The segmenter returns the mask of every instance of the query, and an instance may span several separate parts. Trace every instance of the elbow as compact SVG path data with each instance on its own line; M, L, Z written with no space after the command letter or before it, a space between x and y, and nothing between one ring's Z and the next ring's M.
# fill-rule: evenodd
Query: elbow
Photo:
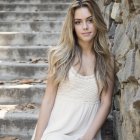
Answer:
M110 99L108 102L107 100L104 104L106 107L110 109L112 105L112 103Z
M46 108L48 109L46 110L52 110L52 109L54 105L54 99L52 99L44 97L42 101L42 106Z
M107 108L105 109L110 111L112 106L112 102L109 100L110 101L105 101L101 102L101 105L105 108Z
M110 102L106 103L105 107L106 105L106 111L107 109L109 113L110 112L112 107L112 103Z

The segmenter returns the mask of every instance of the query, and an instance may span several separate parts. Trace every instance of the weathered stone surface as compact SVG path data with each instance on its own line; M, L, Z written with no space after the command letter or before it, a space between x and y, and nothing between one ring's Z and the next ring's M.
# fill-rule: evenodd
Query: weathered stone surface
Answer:
M109 5L112 1L113 0L104 0L104 6Z
M140 26L139 28L140 24L140 13L139 15L135 14L137 15L133 15L135 16L127 22L126 27L126 31L125 31L131 42L133 47L139 47L140 49L140 34L139 36L140 32Z
M124 73L125 78L123 79L128 80L132 81L131 80L133 81L134 79L134 81L139 79L140 77L140 53L138 49L136 52L136 49L134 49L130 51L129 52L126 56L126 63L124 68L125 74Z
M116 27L116 25L114 21L111 23L111 24L108 35L109 35L109 39L113 39L114 40L115 33Z
M133 107L138 110L139 113L140 111L140 86L139 89L138 89L135 97L134 98L133 103Z
M121 23L122 21L122 16L121 3L116 3L116 1L113 5L112 11L111 14L111 18L115 20L117 22Z
M118 62L123 63L121 62L122 60L132 47L131 41L130 40L126 34L123 34L121 38L121 41L120 39L118 43L119 45L115 53L115 56Z
M116 52L116 51L120 45L120 40L121 40L123 35L125 31L125 26L122 24L118 24L115 31L114 41L114 45L112 49L112 52L115 56Z
M115 95L114 98L114 107L116 111L120 111L120 106L121 100L120 95Z
M114 139L117 140L122 140L122 134L123 136L121 129L122 129L121 124L122 126L122 117L120 111L118 111L114 110L113 113L114 118L113 123L113 127Z
M112 9L113 3L111 3L107 6L106 6L103 12L104 14L104 19L107 25L107 29L109 29L111 25L112 20L111 19L110 17Z
M135 9L136 9L140 8L140 1L138 0L133 0L133 2Z
M129 51L126 56L126 61L124 65L125 66L121 68L123 69L120 69L120 70L117 74L118 77L120 82L133 81L135 78L134 74L135 60L135 49L133 49Z
M132 19L130 19L131 15L132 17L140 13L140 1L138 0L122 0L121 4L122 10L122 14L123 12L122 16L123 22L127 22Z
M114 42L114 46L112 47L112 51L115 56L116 64L116 70L117 78L120 84L117 84L117 89L115 86L114 101L114 130L115 140L139 140L140 136L140 116L139 118L140 112L140 98L139 96L140 92L139 88L140 80L140 42L140 14L138 14L138 6L139 4L134 0L130 1L126 0L122 0L121 2L123 23L122 24L118 24L115 31Z
M133 101L136 95L138 89L138 85L133 82L128 82L130 83L125 84L124 89L122 91L121 95L123 99L124 102L121 103L122 106L121 107L122 112L126 112L130 110L131 110L133 103Z
M136 79L140 79L140 50L138 49L135 54L135 69L134 67L135 71L134 74Z
M137 116L139 116L139 112L133 108L133 105L134 99L136 96L136 94L138 90L138 86L137 84L133 82L130 82L124 86L124 90L122 90L122 95L121 93L122 97L121 108L121 112L123 116L123 120L122 127L123 138L122 138L123 140L127 139L134 140L138 140L139 136L138 132L140 132L139 123L140 125L140 118Z

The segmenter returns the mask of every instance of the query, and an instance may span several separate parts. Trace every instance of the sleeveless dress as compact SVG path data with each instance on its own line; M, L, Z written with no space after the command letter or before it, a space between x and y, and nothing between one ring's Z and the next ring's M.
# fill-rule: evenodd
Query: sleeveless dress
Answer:
M64 80L66 81L60 83L58 89L55 101L47 127L44 132L42 136L41 140L76 140L85 134L85 133L95 116L97 112L100 105L99 90L96 82L95 75L84 76L78 73L74 68L75 67L71 67L68 74L68 80ZM102 140L101 137L101 131L99 131L94 140ZM34 140L34 136L33 134L32 140Z

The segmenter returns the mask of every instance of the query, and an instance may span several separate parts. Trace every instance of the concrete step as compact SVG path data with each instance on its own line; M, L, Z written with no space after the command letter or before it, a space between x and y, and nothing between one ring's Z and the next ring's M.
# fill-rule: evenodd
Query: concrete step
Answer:
M54 32L56 33L47 33L41 32L43 33L37 32L32 33L22 32L1 32L0 35L0 45L4 46L13 45L25 45L23 46L28 45L56 45L58 42L58 38L60 33Z
M38 117L39 107L33 104L26 104L22 105L0 105L0 136L12 136L20 139L21 140L30 140L33 133L36 122Z
M16 83L18 84L15 83L13 85L12 83L1 85L0 86L0 105L9 105L22 104L31 103L40 104L43 96L45 92L46 84L40 83L33 83L33 82L30 84L21 84L19 83L24 81L23 80Z
M29 79L46 79L47 75L47 64L43 63L32 64L12 62L7 62L7 61L5 62L0 62L0 81L8 81L12 80Z
M26 21L14 22L5 22L1 21L0 24L0 32L51 32L49 33L59 32L61 31L62 23L61 21L45 21L47 22L40 21L36 21L30 22Z
M63 3L61 2L66 3L71 2L71 0L0 0L0 3L7 3L18 4L16 3L21 4L27 3L25 4L32 4L30 3L34 4L37 4L44 3L42 4L47 3Z
M66 12L64 11L47 11L43 12L45 11L35 12L17 12L9 11L11 12L0 11L0 21L11 21L9 22L16 21L46 21L51 20L56 21L56 20L60 21L63 20L66 14Z
M0 4L0 11L13 11L20 12L22 11L27 12L31 12L46 11L59 11L66 10L68 8L69 4L70 3L55 3L39 4L27 4L29 5L25 4L20 4L16 3L18 4Z
M8 46L0 46L0 60L9 61L7 60L15 61L19 61L23 62L30 61L36 61L43 60L47 61L48 49L52 46L29 46L31 47L23 46L12 46L14 47Z

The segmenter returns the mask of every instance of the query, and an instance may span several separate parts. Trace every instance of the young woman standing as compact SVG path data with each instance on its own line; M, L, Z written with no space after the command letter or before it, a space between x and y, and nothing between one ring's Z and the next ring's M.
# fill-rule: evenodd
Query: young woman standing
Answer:
M49 56L48 82L45 94L42 103L38 121L36 129L32 140L101 140L101 135L100 130L108 115L110 111L111 106L113 89L114 83L114 62L110 52L106 37L107 32L107 28L102 16L99 8L97 4L92 0L74 0L70 6L67 13L62 30L60 37L60 41L58 46L51 49Z

